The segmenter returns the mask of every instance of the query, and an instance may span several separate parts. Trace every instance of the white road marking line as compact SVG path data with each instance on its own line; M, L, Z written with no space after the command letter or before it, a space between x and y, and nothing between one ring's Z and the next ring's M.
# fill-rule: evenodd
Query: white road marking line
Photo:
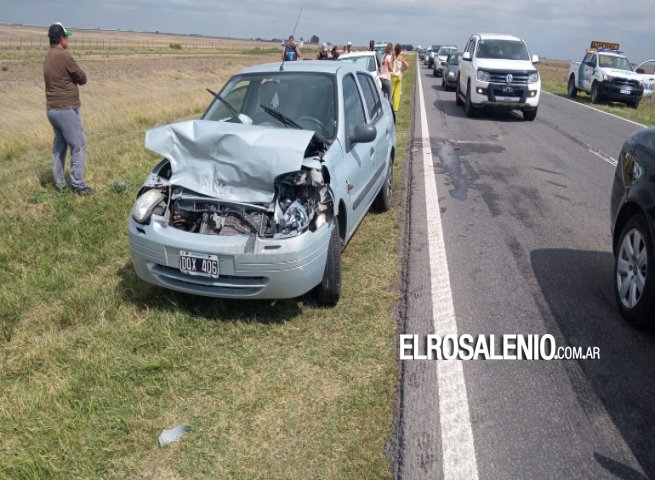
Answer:
M547 94L560 99L580 106L594 111L602 113L623 121L628 122L643 128L647 128L647 126L642 124L619 116L584 104L575 101L558 95L553 94L549 92L542 90L541 93Z
M611 165L616 166L618 163L618 161L612 157L588 145L587 144L588 151Z
M462 360L443 361L437 363L439 409L443 463L444 480L478 480L478 472ZM432 158L430 139L422 87L420 67L417 62L417 72L422 144L430 270L434 330L437 335L458 334L449 276L437 189Z

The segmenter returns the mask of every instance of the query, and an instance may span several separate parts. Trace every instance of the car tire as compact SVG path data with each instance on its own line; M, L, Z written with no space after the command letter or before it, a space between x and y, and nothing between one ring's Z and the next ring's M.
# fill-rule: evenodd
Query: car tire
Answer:
M438 74L436 68L433 68L433 75L434 77L438 77Z
M598 86L597 82L592 83L591 94L591 103L593 104L597 104L601 103L601 96L599 92L598 91Z
M391 208L393 191L393 162L390 158L386 175L383 183L373 203L373 210L379 213L386 212Z
M456 105L459 106L463 105L463 102L461 98L460 81L459 77L457 78L456 89L456 97L455 102L456 100Z
M339 233L339 226L338 219L335 217L329 242L325 268L321 282L315 289L315 298L319 306L332 307L338 303L341 292L341 239Z
M575 85L575 80L573 75L571 75L568 82L567 89L567 93L569 97L574 98L577 96L578 90Z
M645 326L653 323L655 316L655 259L653 253L653 238L647 222L644 216L637 214L630 218L621 232L615 257L614 276L614 290L618 307L623 317L634 326ZM643 278L643 285L640 292L638 292L640 278ZM639 262L638 257L645 254L645 261ZM636 256L634 251L636 246L638 252Z
M638 109L640 102L640 100L633 100L635 101L628 102L627 105L629 108Z
M442 75L442 86L443 90L447 91L448 89L446 84L445 77L446 76Z
M525 121L534 121L537 115L537 110L536 108L532 110L523 110L523 117Z
M475 113L473 103L472 105L470 89L471 90L470 82L467 86L467 90L465 100L465 114L468 118L473 117Z

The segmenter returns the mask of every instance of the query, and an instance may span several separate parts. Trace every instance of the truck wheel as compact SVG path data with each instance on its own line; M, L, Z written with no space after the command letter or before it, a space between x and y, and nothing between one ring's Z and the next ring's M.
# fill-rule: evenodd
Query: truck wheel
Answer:
M536 108L533 110L523 110L523 116L524 120L529 121L534 121L537 115L537 110Z
M574 75L571 75L568 82L567 93L569 97L574 98L577 96L578 90L575 85L575 82Z
M456 86L456 105L459 106L463 105L463 103L460 96L461 95L460 86L460 80L458 76Z
M315 290L316 301L321 306L331 307L336 305L340 297L341 289L341 240L339 234L339 224L337 218L335 218L329 243L325 268L322 280Z
M638 109L640 102L640 100L635 100L627 103L628 107L635 109Z
M599 92L598 91L598 86L597 82L592 83L591 94L591 100L592 104L599 104L601 101L601 97Z
M474 116L474 107L471 100L471 86L469 82L467 85L467 90L465 100L465 115L470 118L470 117Z

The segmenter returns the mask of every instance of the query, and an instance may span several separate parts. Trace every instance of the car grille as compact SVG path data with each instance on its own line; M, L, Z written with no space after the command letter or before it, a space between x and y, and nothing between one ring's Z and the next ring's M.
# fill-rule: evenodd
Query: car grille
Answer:
M614 78L613 81L615 85L622 86L638 87L639 85L639 81L637 80L626 79L620 78Z
M491 83L507 83L507 78L508 74L512 74L512 81L508 83L516 84L527 84L528 82L529 72L519 71L490 71Z
M246 297L256 295L265 289L268 283L268 278L264 277L249 277L222 275L217 278L198 277L185 274L174 268L161 265L154 265L151 269L151 271L161 283L173 287L191 289L200 294L239 296Z

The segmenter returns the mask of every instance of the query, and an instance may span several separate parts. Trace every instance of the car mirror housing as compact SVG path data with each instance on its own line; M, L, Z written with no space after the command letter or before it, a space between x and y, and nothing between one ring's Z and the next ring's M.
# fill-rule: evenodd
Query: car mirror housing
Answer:
M371 124L363 123L356 127L354 131L349 138L351 144L360 143L369 143L373 141L377 136L377 131L375 126Z
M636 73L640 74L644 74L646 73L644 69L642 68L637 68L636 71Z
M534 53L531 57L531 61L534 65L534 63L539 63L539 56L535 54Z
M462 60L469 61L471 60L471 56L470 52L464 52L462 55Z

